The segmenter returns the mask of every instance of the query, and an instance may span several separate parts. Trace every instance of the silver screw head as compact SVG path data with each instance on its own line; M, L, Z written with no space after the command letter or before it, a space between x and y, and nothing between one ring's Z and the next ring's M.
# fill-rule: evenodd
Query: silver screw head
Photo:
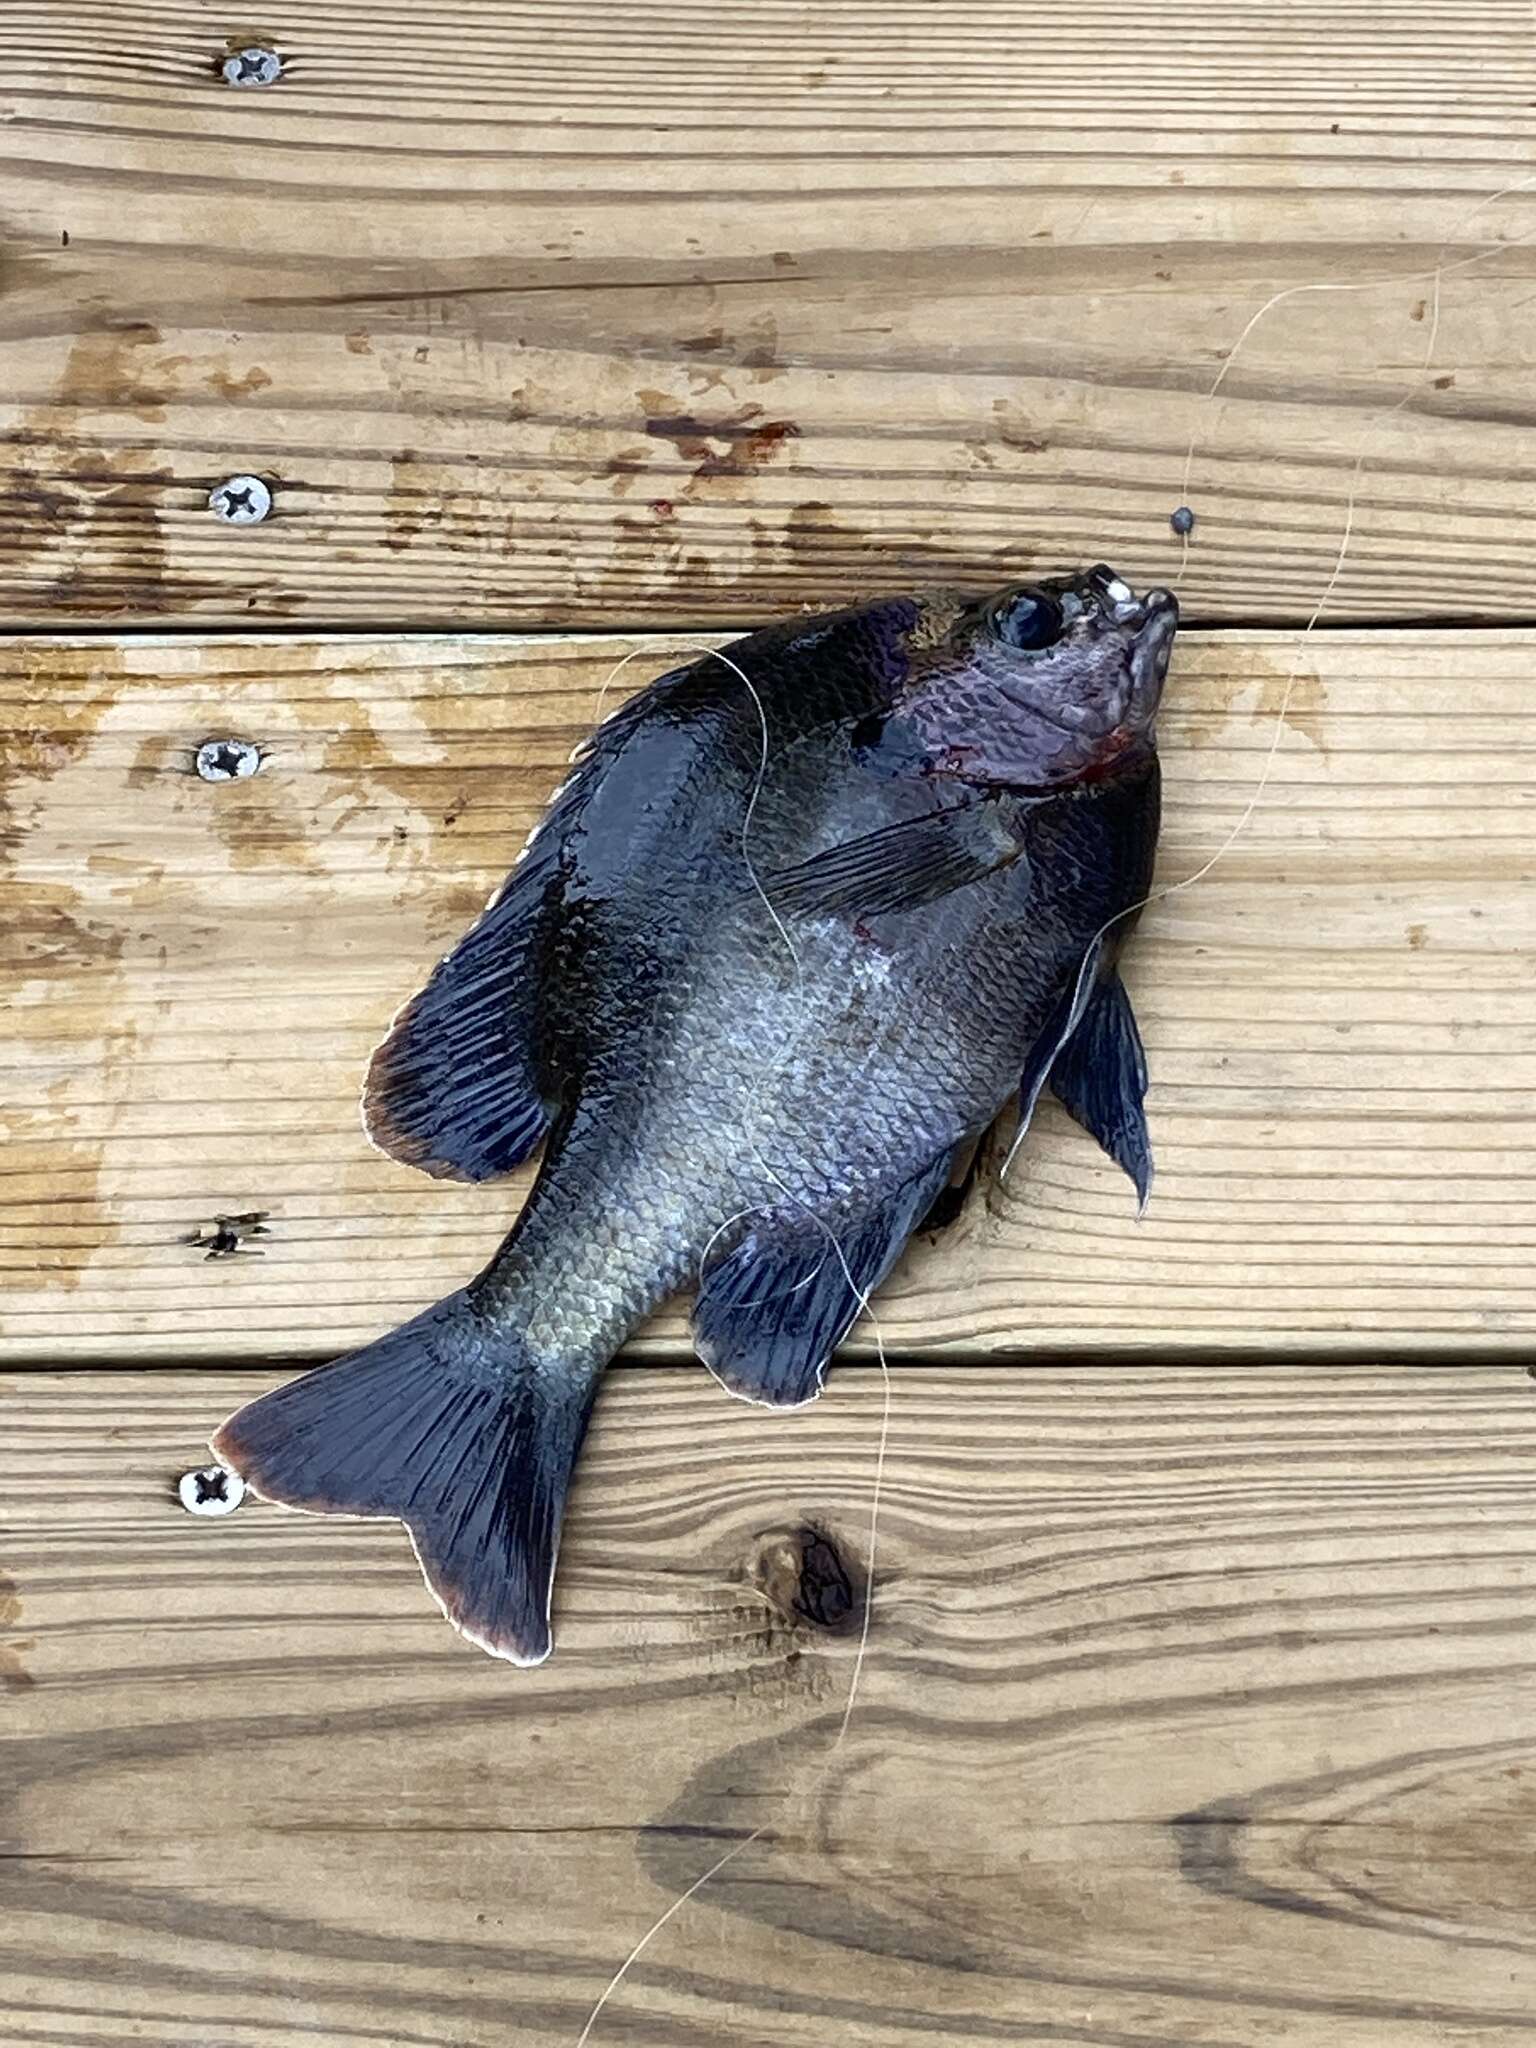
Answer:
M245 1496L245 1483L238 1473L220 1463L184 1473L178 1483L178 1495L182 1505L191 1514L207 1517L228 1515L239 1507Z
M215 738L204 742L198 749L195 759L196 772L204 780L214 782L245 778L254 775L261 765L260 749L249 741L226 738Z
M272 492L261 478L246 474L238 474L227 479L210 491L208 503L215 516L230 524L252 524L265 520L272 508Z
M277 51L266 47L252 46L229 54L219 67L226 83L239 88L263 87L273 85L282 74L282 60Z

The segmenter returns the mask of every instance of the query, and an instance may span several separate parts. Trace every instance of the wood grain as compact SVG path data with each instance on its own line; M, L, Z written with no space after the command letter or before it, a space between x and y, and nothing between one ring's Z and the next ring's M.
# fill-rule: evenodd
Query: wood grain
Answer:
M1529 2040L1536 1685L1536 1391L1520 1368L1267 1367L912 1371L897 1382L868 1659L846 1742L830 1756L851 1673L881 1398L876 1374L845 1369L820 1407L773 1421L682 1369L613 1375L585 1458L561 1573L559 1651L541 1671L516 1673L457 1643L429 1607L398 1531L247 1506L221 1523L191 1520L169 1495L215 1417L269 1381L265 1374L18 1375L5 1383L0 1485L8 1528L0 1961L9 2040L92 2048L227 2040L241 2048L570 2048L611 1969L678 1893L756 1825L771 1828L667 1925L597 2029L594 2048L809 2048L1048 2042L1094 2048L1442 2048Z
M10 993L0 1012L10 1141L1 1160L4 1345L10 1361L316 1358L367 1338L472 1274L513 1215L524 1183L473 1190L432 1182L370 1151L354 1107L366 1057L390 1016L487 898L591 722L625 641L130 638L113 644L23 640L0 645L0 714L14 733L0 927ZM1528 1355L1536 1318L1531 1276L1536 1032L1531 777L1535 635L1340 631L1311 637L1215 634L1182 637L1163 725L1169 799L1161 878L1190 875L1237 826L1264 770L1287 677L1298 675L1263 802L1210 878L1149 912L1130 965L1155 1081L1150 1106L1160 1177L1149 1215L1138 1225L1127 1184L1063 1115L1045 1113L1007 1189L993 1187L939 1243L921 1245L880 1298L880 1324L892 1354L1312 1353ZM272 1211L262 1256L211 1261L184 1241L223 1212ZM196 744L214 733L248 737L266 754L254 779L215 785L188 772ZM662 640L612 680L607 704L677 652ZM674 1313L646 1344L675 1357L685 1338Z
M406 625L734 622L938 575L984 584L1039 564L1106 556L1137 576L1166 578L1180 558L1167 518L1185 495L1200 514L1184 594L1206 618L1298 620L1323 596L1354 499L1350 553L1328 601L1335 619L1536 616L1532 437L1535 33L1527 0L1092 2L1069 10L1025 0L728 5L696 0L469 0L395 8L288 0L249 23L158 0L136 7L16 0L0 14L0 434L0 615L14 623L298 620ZM259 471L276 489L276 515L260 529L228 530L207 513L208 488L233 471ZM233 91L215 76L230 36L274 40L288 68L271 90Z

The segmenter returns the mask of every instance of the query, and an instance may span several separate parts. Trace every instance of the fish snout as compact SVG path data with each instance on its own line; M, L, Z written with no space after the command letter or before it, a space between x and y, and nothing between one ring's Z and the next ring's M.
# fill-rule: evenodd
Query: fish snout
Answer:
M1130 652L1130 664L1132 684L1128 712L1129 721L1140 730L1148 726L1156 714L1165 680L1180 611L1176 597L1166 589L1155 587L1147 591L1139 603L1140 614Z

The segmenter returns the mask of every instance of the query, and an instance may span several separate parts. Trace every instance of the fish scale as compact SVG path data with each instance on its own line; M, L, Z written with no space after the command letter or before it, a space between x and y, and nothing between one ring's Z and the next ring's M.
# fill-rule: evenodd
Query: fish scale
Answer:
M1029 1107L1046 1081L1147 1195L1146 1064L1114 962L1149 885L1159 809L1154 721L1177 613L1167 593L1135 594L1103 567L974 599L953 593L894 598L768 628L657 680L597 730L493 905L401 1014L370 1068L364 1110L375 1142L406 1162L444 1177L492 1179L544 1147L535 1187L498 1254L468 1285L376 1343L242 1408L214 1437L215 1450L259 1493L299 1508L399 1518L442 1609L471 1640L518 1664L546 1656L560 1523L573 1469L605 1366L637 1325L681 1286L697 1286L693 1325L699 1356L734 1395L768 1406L814 1399L834 1348L976 1141L1016 1093Z

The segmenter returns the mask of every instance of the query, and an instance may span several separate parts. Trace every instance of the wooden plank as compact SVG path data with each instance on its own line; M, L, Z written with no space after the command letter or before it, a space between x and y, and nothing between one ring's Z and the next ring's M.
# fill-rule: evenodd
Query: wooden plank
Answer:
M288 69L270 90L233 91L215 76L232 19L157 0L134 8L16 0L0 15L4 469L0 471L0 615L14 622L297 619L374 624L733 622L926 577L979 581L1084 555L1164 580L1180 561L1167 519L1185 495L1201 515L1184 592L1204 617L1300 619L1324 593L1354 496L1350 554L1329 601L1334 618L1533 617L1532 291L1536 202L1529 167L1536 45L1525 0L1440 0L1044 5L1037 0L826 0L762 7L520 0L378 9L362 0L287 0L242 30L278 44ZM235 531L209 517L207 491L232 471L258 471L276 488L276 517Z
M490 893L599 706L666 663L665 640L613 678L622 641L162 639L104 645L17 640L0 646L0 716L24 737L9 780L13 843L0 893L11 996L0 1012L12 1124L4 1162L4 1340L10 1360L317 1357L361 1340L467 1278L497 1242L523 1184L474 1190L434 1183L370 1151L354 1108L366 1056L394 1011ZM910 1260L881 1297L880 1324L894 1353L1361 1351L1527 1353L1536 1321L1531 1275L1536 1027L1530 788L1533 634L1341 633L1313 636L1193 634L1181 640L1164 723L1169 802L1161 878L1188 876L1231 835L1262 774L1287 676L1301 664L1265 799L1210 878L1149 911L1131 965L1151 1060L1159 1187L1141 1224L1123 1180L1064 1116L1046 1112L1013 1179ZM181 1241L224 1211L272 1210L264 1257L210 1262ZM212 785L187 772L198 741L230 732L258 743L266 763L253 779ZM675 1355L684 1335L676 1314L659 1325L651 1348Z
M881 1400L877 1375L848 1369L819 1407L776 1422L729 1400L699 1372L616 1373L598 1412L562 1561L560 1650L539 1672L512 1672L458 1643L428 1606L398 1531L247 1506L225 1522L193 1521L168 1492L216 1416L269 1375L21 1375L5 1383L0 1489L9 1525L0 1937L8 2039L86 2048L227 2041L235 2048L570 2047L609 1973L681 1891L757 1825L770 1828L667 1924L596 2029L595 2046L1067 2043L1090 2048L1429 2048L1528 2041L1536 1607L1536 1396L1520 1368L1271 1367L913 1371L897 1383L867 1660L845 1742L832 1754L852 1670Z

